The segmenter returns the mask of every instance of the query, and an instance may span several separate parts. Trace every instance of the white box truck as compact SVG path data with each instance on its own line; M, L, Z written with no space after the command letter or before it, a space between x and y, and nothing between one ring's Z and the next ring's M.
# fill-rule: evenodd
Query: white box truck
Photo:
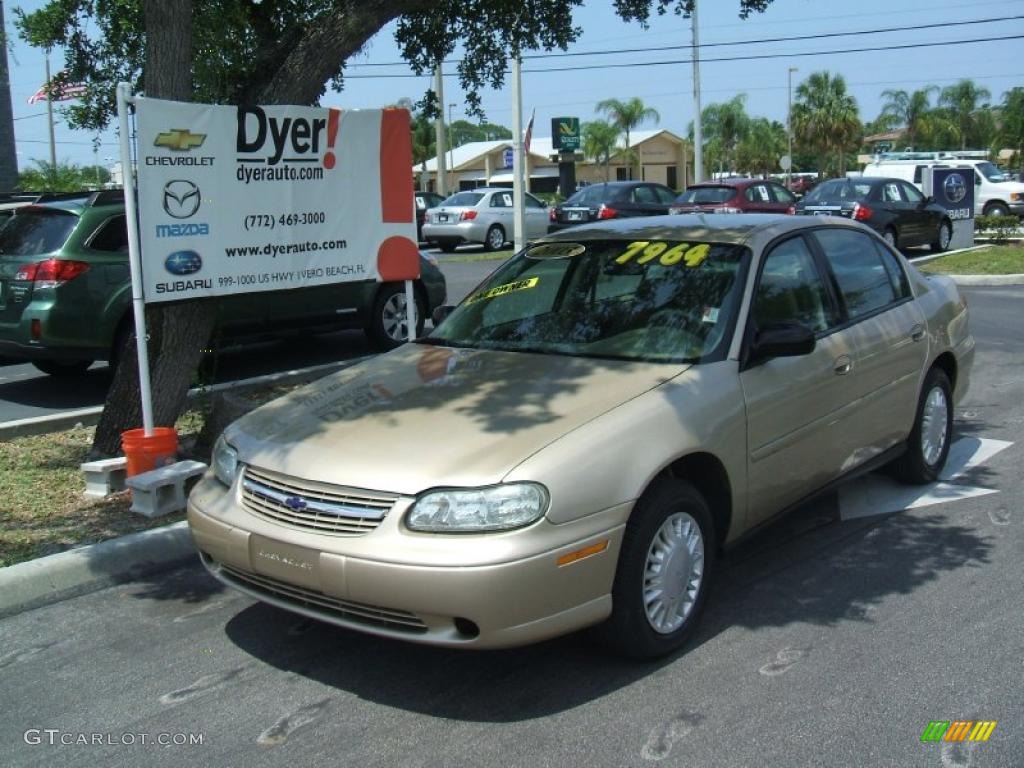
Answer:
M988 160L989 152L982 150L931 152L896 152L879 154L864 169L863 175L871 177L891 177L903 179L916 185L926 194L932 194L927 185L930 176L929 169L951 167L972 168L975 182L975 215L1016 215L1024 218L1024 183L1013 181Z

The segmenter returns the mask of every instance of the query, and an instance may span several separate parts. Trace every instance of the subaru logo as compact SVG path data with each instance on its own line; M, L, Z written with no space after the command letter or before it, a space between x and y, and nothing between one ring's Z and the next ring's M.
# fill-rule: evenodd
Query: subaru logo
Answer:
M290 496L285 499L285 506L294 511L299 511L304 510L307 506L307 502L300 497Z
M201 202L200 190L196 184L187 180L171 180L165 184L163 191L163 208L168 215L177 219L184 219L193 216L199 209Z
M194 251L188 250L172 252L165 260L165 268L169 273L180 276L193 274L201 270L202 264L202 260L199 254Z
M967 193L967 189L965 181L962 175L958 173L952 173L947 176L943 185L945 195L949 202L956 204L963 200Z

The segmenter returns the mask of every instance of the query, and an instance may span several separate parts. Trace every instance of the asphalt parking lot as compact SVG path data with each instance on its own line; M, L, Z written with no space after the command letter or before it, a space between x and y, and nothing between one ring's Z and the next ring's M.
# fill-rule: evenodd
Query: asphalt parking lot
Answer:
M0 724L1 763L20 766L237 765L452 766L754 766L925 766L961 768L1024 766L1024 525L1021 444L1024 439L1024 341L1023 288L967 289L978 350L972 389L957 410L956 456L945 482L914 498L900 496L884 478L870 477L791 514L723 559L700 631L686 650L655 664L638 664L611 657L583 633L514 652L461 653L381 640L302 619L223 590L197 564L150 581L123 585L9 618L1 622L0 679L5 715ZM923 743L920 737L930 721L997 721L987 743ZM147 740L201 737L202 744L142 744ZM81 735L103 743L60 745Z

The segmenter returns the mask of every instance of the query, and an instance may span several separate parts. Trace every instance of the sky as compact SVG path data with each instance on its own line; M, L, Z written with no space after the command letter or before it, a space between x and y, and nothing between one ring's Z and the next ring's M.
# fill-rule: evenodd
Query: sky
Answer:
M876 118L881 108L883 89L913 90L929 84L945 86L967 77L990 90L995 103L1013 86L1024 86L1024 0L775 0L765 12L740 21L738 0L699 0L702 106L745 93L748 114L786 122L788 69L794 66L793 89L812 72L824 70L843 75L865 121ZM584 33L568 51L579 53L637 48L631 53L523 60L523 124L536 109L535 136L549 136L552 117L578 116L583 121L595 119L594 105L602 99L639 97L660 114L660 121L642 126L665 128L683 136L694 116L690 21L671 15L653 18L648 29L618 19L609 0L597 0L575 10L574 20ZM417 101L432 84L429 76L413 76L407 65L374 66L401 61L391 25L382 30L348 66L345 91L328 93L321 103L348 109L381 107L407 97ZM15 6L30 11L43 5L42 0L8 1L3 8L10 40L9 61L19 167L25 168L35 159L49 159L45 104L27 105L27 99L44 81L43 54L17 38L12 16ZM113 163L118 149L114 131L101 132L98 152L92 150L93 133L68 129L55 103L57 158L84 165ZM482 94L487 120L512 127L512 90L507 86L501 90L486 89ZM453 64L446 65L444 103L454 105L452 119L467 119ZM833 50L923 44L936 46L831 54ZM654 61L680 61L666 65L594 69L594 65L642 63ZM799 40L794 37L849 32L864 34ZM724 61L711 59L793 54L789 57ZM957 41L1012 36L1019 38L965 43ZM998 18L1002 20L955 26L956 22ZM60 52L53 53L52 71L61 69ZM558 72L541 70L571 66L586 69ZM650 50L668 46L686 46L678 50ZM751 42L778 37L778 42Z

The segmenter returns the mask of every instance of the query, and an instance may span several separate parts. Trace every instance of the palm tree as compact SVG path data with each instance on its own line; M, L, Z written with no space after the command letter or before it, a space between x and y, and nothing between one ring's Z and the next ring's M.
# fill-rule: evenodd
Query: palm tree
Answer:
M640 98L634 97L625 101L612 98L599 101L594 111L606 113L617 128L625 133L626 153L631 151L630 135L631 130L651 119L656 123L660 121L660 115L655 109L647 107ZM632 178L632 163L630 159L630 178Z
M740 93L727 102L709 105L702 112L702 127L705 140L717 143L721 150L725 163L730 171L736 171L736 151L739 144L747 135L750 124L750 119L745 110L746 94Z
M979 87L972 80L966 79L942 89L939 99L939 104L949 110L959 136L962 149L966 149L969 140L980 140L982 137L976 135L981 119L979 112L988 110L988 106L980 103L988 101L991 97L990 91L983 86Z
M999 139L1002 146L1015 148L1018 162L1024 164L1024 87L1015 87L1003 94L1003 100L999 109L999 120L1000 128Z
M582 133L584 154L602 163L605 170L605 180L609 181L609 170L610 158L615 149L619 134L619 128L604 121L585 122L581 127Z
M857 149L862 132L856 100L849 94L843 77L823 71L814 73L798 86L792 112L793 129L798 142L819 157L819 178L825 172L830 154L837 154L838 175L845 174L845 153Z
M909 93L903 90L888 89L882 92L882 97L887 100L883 104L882 115L890 117L904 127L907 141L911 147L917 147L921 132L932 110L931 99L932 94L939 91L938 86L928 85L923 88Z
M752 174L767 175L777 168L780 157L786 153L788 141L785 126L777 121L771 121L763 117L757 117L750 121L746 136L741 140L736 150L737 167Z

